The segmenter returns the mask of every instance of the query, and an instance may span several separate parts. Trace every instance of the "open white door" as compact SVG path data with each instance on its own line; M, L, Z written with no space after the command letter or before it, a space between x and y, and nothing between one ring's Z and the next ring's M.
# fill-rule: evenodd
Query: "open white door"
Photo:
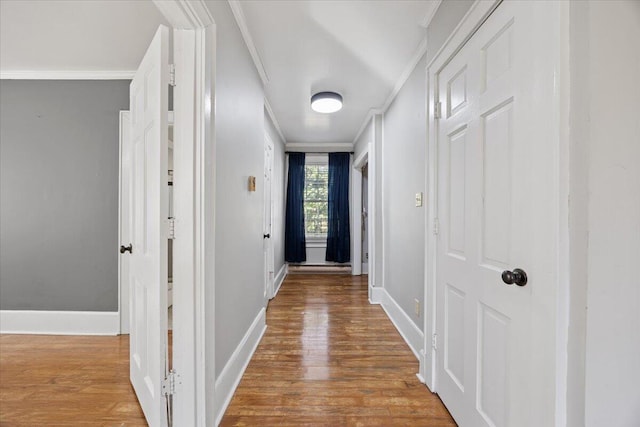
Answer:
M133 217L131 234L133 238L130 263L131 304L130 311L130 379L149 425L153 427L168 425L167 406L163 392L163 383L167 370L167 338L168 232L168 190L166 180L168 161L168 28L160 26L153 39L130 86L131 131L132 147L131 177L133 194L131 207Z
M553 46L557 43L540 22L551 22L555 6L542 2L510 2L504 1L488 18L471 38L437 74L437 94L441 107L441 117L437 124L438 174L437 180L439 232L437 247L436 310L437 355L436 390L460 426L530 426L553 425L554 405L555 310L553 304L557 266L557 219L558 187L554 168L557 164L557 137L554 133L554 111L549 106L554 94Z
M272 178L273 162L273 143L267 138L265 138L264 153L264 227L263 242L264 262L264 275L265 279L264 294L265 298L270 299L274 297L274 263L273 246L271 237L272 231L272 186L271 182Z

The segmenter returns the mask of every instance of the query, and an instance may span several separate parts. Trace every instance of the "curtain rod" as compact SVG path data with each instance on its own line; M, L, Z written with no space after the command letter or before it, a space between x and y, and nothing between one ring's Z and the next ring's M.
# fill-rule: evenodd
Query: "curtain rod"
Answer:
M320 154L339 153L348 153L353 155L354 153L354 151L342 151L328 152L330 151L324 152L320 152L300 151L285 151L285 154L294 153L314 154Z

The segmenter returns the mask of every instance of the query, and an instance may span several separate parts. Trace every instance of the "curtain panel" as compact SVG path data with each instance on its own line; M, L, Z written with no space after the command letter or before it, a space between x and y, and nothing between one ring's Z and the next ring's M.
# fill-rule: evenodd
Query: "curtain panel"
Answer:
M285 261L289 262L298 263L306 261L306 247L305 234L304 211L305 162L305 153L289 153L288 179L286 200L285 237Z
M350 153L329 153L328 203L328 229L327 236L326 261L345 263L350 261L350 233L349 210L349 187L350 157Z

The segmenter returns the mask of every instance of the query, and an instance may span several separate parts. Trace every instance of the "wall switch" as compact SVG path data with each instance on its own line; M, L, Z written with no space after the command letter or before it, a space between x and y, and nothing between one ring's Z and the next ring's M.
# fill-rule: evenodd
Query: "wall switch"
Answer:
M417 207L421 207L423 204L423 193L421 192L415 194L415 206Z
M420 301L418 299L414 299L414 309L415 315L419 316L420 314Z

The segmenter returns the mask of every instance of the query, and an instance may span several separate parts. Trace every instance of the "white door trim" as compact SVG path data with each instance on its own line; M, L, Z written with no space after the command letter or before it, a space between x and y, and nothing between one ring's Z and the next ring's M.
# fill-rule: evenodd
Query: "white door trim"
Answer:
M123 221L129 216L129 212L124 216L122 211L124 194L129 195L129 191L124 191L122 182L123 150L123 142L129 138L130 114L129 110L121 110L119 113L119 167L118 190L118 201L119 205L118 212L118 246L129 244L125 240L123 234ZM119 334L129 334L130 327L129 310L129 274L128 267L123 266L123 257L118 254L118 302Z
M203 0L152 0L175 30L193 30L176 33L176 85L174 95L174 109L176 113L174 156L174 198L187 204L176 203L176 232L174 244L174 339L184 339L183 347L174 346L174 367L182 375L182 387L175 397L174 412L174 425L204 426L213 424L215 419L215 392L214 381L206 381L215 375L214 274L214 206L215 202L214 161L215 147L214 114L216 29L214 20ZM190 308L193 315L175 315L181 306L186 314Z
M361 275L362 273L362 185L362 168L367 160L368 151L365 151L352 162L352 178L351 182L352 186L351 212L352 218L351 248L352 259L351 263L352 269L352 275Z
M427 108L428 124L427 133L428 137L426 162L428 170L426 176L428 193L427 226L425 236L425 273L424 298L426 311L424 318L424 344L421 352L419 376L432 392L437 392L437 380L435 376L435 352L432 345L432 339L436 331L436 324L435 320L436 312L436 241L433 234L437 219L437 124L434 114L433 107L437 90L436 85L437 81L435 77L440 71L462 47L498 5L502 0L483 1L476 0L449 37L427 66Z
M267 132L265 132L265 145L268 145L271 151L271 155L269 163L269 205L270 224L268 232L271 236L269 238L267 243L270 247L267 254L267 259L268 267L266 280L268 280L268 284L267 288L265 306L267 305L269 300L275 297L275 257L273 240L274 236L273 229L273 181L274 157L275 151L275 146L273 141ZM265 206L263 206L263 212L266 212ZM265 195L267 190L266 185L265 184ZM269 273L272 276L269 278Z

